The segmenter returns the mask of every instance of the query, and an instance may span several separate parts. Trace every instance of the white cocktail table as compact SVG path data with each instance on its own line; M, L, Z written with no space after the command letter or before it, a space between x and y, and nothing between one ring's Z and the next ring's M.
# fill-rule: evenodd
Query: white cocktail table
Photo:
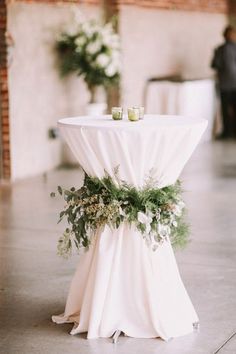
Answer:
M75 324L70 334L87 332L87 338L110 337L118 330L131 337L144 338L162 337L165 341L175 337L184 335L193 331L193 324L198 322L198 317L181 280L173 251L170 242L165 242L154 252L148 248L137 230L122 223L118 230L112 230L107 226L103 231L99 233L87 252L82 252L79 258L78 268L72 281L67 300L65 311L63 315L53 316L53 321L57 323L71 322ZM59 120L59 126L62 134L78 161L88 175L92 176L103 177L105 169L109 175L114 177L114 168L119 167L119 176L123 180L137 188L141 188L150 174L157 181L160 188L175 183L185 165L199 141L207 125L206 120L175 116L166 116L146 115L144 120L136 122L122 121L112 121L111 116L67 118Z

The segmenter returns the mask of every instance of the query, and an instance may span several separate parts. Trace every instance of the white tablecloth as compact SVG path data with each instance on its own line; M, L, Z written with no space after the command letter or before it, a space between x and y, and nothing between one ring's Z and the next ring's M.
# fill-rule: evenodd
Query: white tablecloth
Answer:
M77 271L72 281L64 314L59 316L53 316L53 321L58 323L71 322L76 323L71 333L88 332L88 338L109 337L117 330L125 332L128 336L146 338L160 337L166 340L189 333L193 330L193 323L198 322L198 317L188 296L180 277L171 245L167 242L160 246L156 252L151 251L146 245L140 234L135 229L124 224L117 230L112 230L108 227L95 238L88 252L83 253L79 258L79 263ZM122 121L112 121L109 115L94 119L88 117L61 119L59 124L62 134L81 165L89 175L102 177L105 169L110 175L114 177L114 168L119 165L119 174L121 179L138 187L142 187L150 172L159 183L159 187L163 187L175 182L185 164L191 155L207 125L207 121L174 116L155 116L147 115L143 121L136 122Z

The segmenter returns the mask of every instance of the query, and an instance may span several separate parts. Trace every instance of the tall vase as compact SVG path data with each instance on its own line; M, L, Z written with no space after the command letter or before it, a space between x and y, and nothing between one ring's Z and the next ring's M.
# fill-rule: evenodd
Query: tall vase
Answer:
M86 114L89 116L100 116L106 113L107 107L105 92L103 87L101 86L89 86L90 98L90 100L86 108Z

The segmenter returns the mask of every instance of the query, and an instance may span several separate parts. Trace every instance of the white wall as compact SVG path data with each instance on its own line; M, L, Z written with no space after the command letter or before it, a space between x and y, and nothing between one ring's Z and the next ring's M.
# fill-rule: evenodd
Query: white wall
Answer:
M56 36L61 30L65 23L72 22L74 5L68 4L27 3L22 2L8 4L8 30L14 39L14 45L10 53L9 79L10 97L11 157L12 180L38 174L53 168L61 162L62 156L61 152L62 146L60 140L48 140L48 129L56 125L57 121L60 117L82 115L89 97L84 84L81 79L73 77L61 81L55 63L55 56L53 50ZM122 101L123 106L138 105L142 102L143 91L146 80L150 77L176 73L180 73L187 77L205 77L212 74L209 65L213 47L221 42L221 33L226 21L226 15L193 12L151 9L133 6L122 6L120 14L120 31L122 39L123 58ZM80 5L76 8L80 8L87 17L97 17L101 13L97 6Z
M61 161L61 140L49 140L48 135L48 129L55 126L58 119L62 117L82 114L88 98L88 94L82 80L74 77L64 80L60 79L55 62L55 55L53 51L56 36L61 30L65 24L72 21L74 15L72 10L74 5L67 4L61 5L26 3L16 3L8 5L8 30L14 41L14 45L10 50L9 75L10 111L11 168L12 168L12 180L42 173L58 165ZM98 15L97 6L78 6L87 17L93 17Z
M146 80L151 77L167 75L178 73L189 78L201 78L211 76L213 73L209 67L213 49L217 45L222 42L222 31L227 22L227 16L222 14L152 9L127 5L121 7L120 22L120 31L122 39L123 63L122 101L124 106L140 105L143 98L143 91Z

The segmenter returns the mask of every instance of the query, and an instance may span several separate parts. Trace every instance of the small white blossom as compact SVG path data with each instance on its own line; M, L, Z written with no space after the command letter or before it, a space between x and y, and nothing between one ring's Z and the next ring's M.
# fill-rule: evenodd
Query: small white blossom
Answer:
M101 48L101 42L98 40L91 42L87 45L86 50L87 53L92 55L98 53Z
M156 215L156 219L157 221L160 220L160 216L161 216L159 208L156 212L155 217Z
M84 22L81 27L82 31L83 32L85 33L87 37L92 37L95 33L99 31L99 29L98 25L95 24L90 22Z
M180 205L176 204L176 206L175 204L172 210L172 212L175 214L173 215L180 216L181 216L182 212L182 208L178 206Z
M178 204L178 205L181 210L185 207L185 203L182 201L181 200Z
M161 238L165 238L169 236L170 235L170 231L171 231L169 226L167 225L159 224L158 227L158 234L159 234Z
M122 216L126 216L126 215L122 208L120 206L119 209L119 214Z
M104 27L100 33L102 38L103 43L108 47L111 47L115 49L119 49L120 47L120 42L119 35L113 32L113 29L111 24L110 23L105 26Z
M96 83L97 70L101 68L101 85L105 85L107 81L112 82L121 71L120 48L120 42L119 35L115 32L111 23L104 25L95 21L86 21L81 23L84 19L81 13L76 11L76 8L73 8L74 19L78 17L78 21L70 22L68 28L63 35L58 38L58 41L64 42L71 46L71 49L80 54L77 61L73 66L73 70L78 70L79 74L84 76L84 80L89 81L90 86L94 82ZM75 38L68 38L72 35ZM88 75L88 70L90 70L90 75Z
M107 67L108 64L110 60L110 58L107 54L101 53L103 54L99 54L96 59L96 62L99 67L103 68Z
M142 212L138 212L137 217L138 215L138 221L143 224L146 224L148 222L150 223L152 220L152 218L146 214Z
M176 220L175 219L172 223L173 226L176 227L178 226L178 224Z
M149 233L151 230L151 224L153 216L154 215L150 212L147 212L146 214L142 212L138 212L138 221L141 223L145 225L146 229L146 233Z
M112 63L110 63L105 70L105 72L108 77L112 77L113 76L117 73L117 69L116 65L115 65Z
M84 36L80 36L76 38L75 43L77 47L77 49L80 49L86 42L86 38Z

